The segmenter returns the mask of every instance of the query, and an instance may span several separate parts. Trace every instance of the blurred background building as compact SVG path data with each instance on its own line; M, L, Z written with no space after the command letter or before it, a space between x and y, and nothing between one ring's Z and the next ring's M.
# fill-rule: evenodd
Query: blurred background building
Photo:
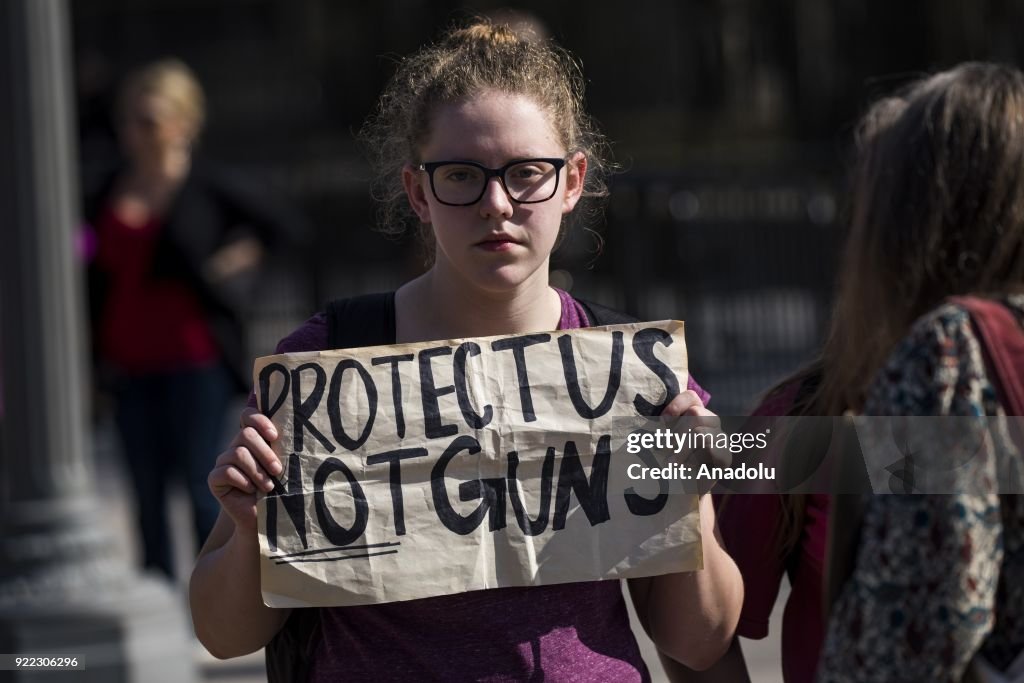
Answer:
M1017 38L1024 19L1024 3L1007 0L831 0L782 0L768 4L751 0L638 0L628 3L517 2L514 9L531 18L581 59L588 82L588 108L607 132L622 172L614 177L604 224L595 226L605 240L602 254L586 231L571 235L557 256L555 281L577 294L653 319L686 319L692 370L713 395L720 413L742 413L759 392L807 358L819 342L832 290L835 255L841 236L845 152L853 123L868 100L913 76L972 57L1019 63L1024 47ZM253 347L267 353L279 337L328 299L397 286L419 266L414 243L391 241L372 231L373 209L367 190L368 170L354 137L397 60L461 17L506 11L504 3L400 0L353 4L323 0L77 0L71 3L84 176L108 163L114 148L108 116L111 88L128 68L169 53L192 65L209 91L211 117L202 144L210 154L261 174L308 214L318 234L301 268L285 269L270 277L252 313Z

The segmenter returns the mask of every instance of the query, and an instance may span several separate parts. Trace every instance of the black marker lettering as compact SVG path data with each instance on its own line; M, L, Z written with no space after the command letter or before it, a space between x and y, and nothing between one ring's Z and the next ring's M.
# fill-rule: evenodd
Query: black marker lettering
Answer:
M328 399L327 411L329 416L332 434L337 442L350 451L354 451L363 445L370 435L376 416L378 400L376 388L371 376L361 363L353 359L344 359L338 363L332 375ZM344 373L349 368L355 369L362 382L368 405L368 415L362 431L355 440L347 434L342 423L341 414L341 385Z
M482 499L481 504L474 513L487 514L489 531L496 531L506 527L506 498L505 481L502 477L467 481L460 484L459 489L460 501L465 502Z
M367 524L369 511L364 492L353 474L341 460L335 457L328 457L319 465L314 477L314 506L318 522L323 533L332 544L339 546L346 546L361 537ZM343 527L333 518L327 505L326 498L323 490L328 478L335 472L339 472L345 476L351 488L351 498L354 504L355 518L350 528Z
M273 363L266 366L261 370L258 378L258 382L260 394L260 405L265 416L271 417L278 411L283 404L288 394L290 383L290 375L286 367L279 363ZM283 376L284 383L281 392L272 406L268 409L270 386L270 382L271 376L276 372Z
M276 486L273 492L267 494L266 501L266 534L271 551L277 551L277 500L279 497L298 534L304 549L308 547L306 538L305 511L301 470L301 463L298 454L291 453L288 460L288 466L287 487Z
M653 346L658 343L668 346L672 344L672 336L667 332L657 328L647 328L636 332L633 338L632 344L634 351L638 358L660 378L664 384L666 389L665 397L660 404L653 404L638 393L635 397L633 403L639 415L644 416L659 416L671 400L681 392L678 380L672 369L653 354Z
M549 447L544 458L540 481L541 495L537 517L531 521L528 516L520 494L517 473L519 462L518 454L515 450L508 453L508 470L507 483L508 493L518 525L526 536L535 536L544 532L549 520L555 451L554 447Z
M579 382L572 344L571 335L564 335L559 338L558 343L568 392L573 405L579 415L584 418L593 419L603 416L609 411L612 405L620 384L624 350L623 335L622 331L615 331L613 335L613 342L607 388L601 403L595 408L591 408L583 397Z
M334 452L335 446L315 428L310 420L318 407L323 395L326 382L326 371L316 363L306 363L291 371L292 378L293 416L293 451L298 452L303 452L303 431L308 430L328 452ZM314 370L316 380L313 390L304 402L301 396L301 377L304 370Z
M607 489L610 460L610 435L603 435L599 440L591 469L591 475L588 481L574 442L570 441L566 442L565 451L561 462L557 488L554 517L552 526L553 530L559 530L564 528L570 505L570 496L574 492L592 527L611 519L607 499Z
M439 458L431 473L431 487L434 506L440 520L449 530L461 535L467 535L478 527L486 514L489 520L489 529L493 531L505 527L505 492L504 479L487 479L464 482L459 486L460 500L464 502L482 498L480 505L467 515L463 515L454 509L448 497L445 485L445 472L448 465L461 451L467 451L469 455L478 454L481 449L478 441L471 436L463 435L455 439Z
M398 367L399 363L413 360L414 354L404 354L371 359L372 366L387 364L391 364L392 393L397 433L398 438L404 438L405 432L404 414L402 406L402 394L401 379Z
M665 479L658 479L659 493L652 498L647 498L636 493L635 488L631 486L625 490L624 495L625 502L630 512L637 516L648 516L657 514L664 508L668 500L669 481ZM642 450L639 454L639 459L648 467L655 468L662 466L649 450Z
M466 382L466 365L467 355L474 356L481 354L480 348L475 342L463 342L455 352L453 364L456 392L461 412L467 424L474 429L481 429L491 422L493 415L493 409L491 405L486 405L483 410L483 415L477 414L471 405Z
M429 451L425 448L413 448L409 449L401 449L368 456L366 460L368 466L386 462L390 463L389 474L389 481L394 513L394 523L396 535L400 536L406 533L404 521L404 502L402 490L401 467L402 460L427 456Z
M421 393L424 415L424 424L426 437L431 439L455 435L459 432L456 424L445 424L441 422L438 397L451 393L455 391L454 385L439 388L435 386L431 364L431 359L438 356L451 355L452 351L451 347L436 347L420 350L418 358L420 374Z
M492 342L491 348L495 351L512 350L516 367L517 378L524 422L530 422L536 420L530 389L529 376L526 365L525 350L527 346L550 341L550 334L534 334L502 339Z

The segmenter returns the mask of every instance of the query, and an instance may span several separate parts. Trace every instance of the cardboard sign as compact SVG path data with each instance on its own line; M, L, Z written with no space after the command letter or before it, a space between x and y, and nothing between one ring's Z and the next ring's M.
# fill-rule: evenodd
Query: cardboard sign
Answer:
M273 607L353 605L414 599L488 588L644 576L702 568L697 497L645 488L626 477L628 432L662 410L687 384L687 361L682 322L666 321L554 332L271 356L258 359L253 373L260 410L272 419L282 436L273 445L286 469L275 489L258 502L263 599Z

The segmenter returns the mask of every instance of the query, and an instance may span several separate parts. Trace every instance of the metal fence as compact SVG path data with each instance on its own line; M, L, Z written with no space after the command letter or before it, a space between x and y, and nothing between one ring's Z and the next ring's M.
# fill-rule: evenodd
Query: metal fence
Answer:
M600 254L591 233L578 230L567 237L553 261L552 282L576 295L629 312L644 320L683 319L686 323L690 368L697 381L714 395L712 406L720 414L745 414L767 388L811 358L820 346L829 311L840 232L839 203L833 178L792 178L776 172L737 180L711 174L666 174L616 178L608 204ZM396 288L422 265L413 240L391 241L372 231L372 206L367 195L355 192L323 201L315 246L303 261L281 266L267 276L251 315L252 348L258 353L271 353L277 340L333 298Z

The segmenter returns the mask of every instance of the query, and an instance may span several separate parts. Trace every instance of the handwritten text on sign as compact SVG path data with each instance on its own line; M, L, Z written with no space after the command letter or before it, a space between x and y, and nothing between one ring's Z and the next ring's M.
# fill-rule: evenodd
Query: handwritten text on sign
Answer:
M701 568L699 525L695 497L638 490L625 476L625 441L631 425L640 426L686 387L686 354L682 322L668 321L545 333L271 356L258 359L253 373L260 409L272 419L282 435L274 445L286 468L278 487L258 503L263 597L270 606L349 605L412 599L501 586L520 586L649 575Z

